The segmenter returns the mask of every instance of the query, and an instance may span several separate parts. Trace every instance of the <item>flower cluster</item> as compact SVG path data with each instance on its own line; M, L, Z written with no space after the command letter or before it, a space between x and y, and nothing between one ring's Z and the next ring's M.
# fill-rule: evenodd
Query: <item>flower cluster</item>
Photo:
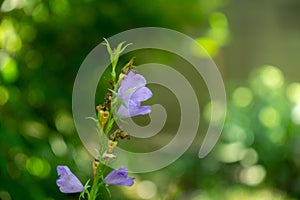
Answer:
M57 170L59 177L56 182L57 185L62 193L74 193L83 192L85 188L79 180L70 170L68 166L57 166ZM134 178L132 177L128 177L128 172L126 167L122 166L121 168L117 169L116 169L111 172L104 178L104 182L109 185L111 185L132 186L134 182Z
M56 182L57 185L62 193L81 193L79 199L95 200L99 195L99 190L102 188L106 188L110 185L131 186L134 184L134 178L128 176L128 169L124 166L113 170L104 177L106 166L111 159L116 159L117 157L113 152L120 139L129 138L129 134L122 130L118 129L114 132L110 133L116 119L126 118L141 115L147 114L151 112L151 106L142 106L141 103L152 97L152 93L150 89L146 87L146 79L135 70L133 65L134 59L131 59L122 69L116 81L116 68L118 61L120 55L128 45L122 48L124 42L119 44L116 49L112 50L107 40L106 39L104 45L106 45L109 53L112 65L110 87L105 95L103 104L97 106L96 109L98 113L97 119L93 119L97 122L100 148L97 157L93 162L94 178L92 186L90 186L88 181L85 186L78 179L71 171L68 166L57 166L57 172L59 177Z
M133 71L130 71L126 77L122 80L122 83L118 90L118 98L122 100L125 104L126 105L121 105L117 113L120 117L124 118L131 117L139 115L143 115L147 114L151 112L151 106L141 106L141 102L142 102L152 97L152 93L149 88L145 87L146 83L145 79L142 75L134 73Z

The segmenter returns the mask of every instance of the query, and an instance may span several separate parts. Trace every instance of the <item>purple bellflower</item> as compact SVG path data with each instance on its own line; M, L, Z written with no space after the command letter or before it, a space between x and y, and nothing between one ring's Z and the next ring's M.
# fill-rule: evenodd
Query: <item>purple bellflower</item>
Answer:
M82 184L78 179L70 170L68 167L69 166L57 166L57 172L59 176L59 177L56 181L56 183L62 193L76 193L81 192L84 190L84 186Z
M147 114L151 112L151 106L141 106L141 102L142 102L152 97L152 93L149 88L145 87L146 83L146 80L142 75L134 73L135 72L130 71L122 81L117 93L118 94L118 98L122 100L125 103L126 107L123 105L120 106L117 112L118 115L122 118L126 118L135 116L139 115L143 115Z
M134 182L134 178L132 177L128 177L128 173L127 168L123 166L122 168L116 169L111 172L104 178L104 182L109 185L115 185L128 186L132 186Z

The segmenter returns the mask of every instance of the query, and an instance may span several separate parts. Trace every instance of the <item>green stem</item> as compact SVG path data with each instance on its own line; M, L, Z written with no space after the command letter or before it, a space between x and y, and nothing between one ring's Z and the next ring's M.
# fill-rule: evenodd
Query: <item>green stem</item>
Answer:
M103 185L104 187L104 182L102 181L102 177L106 168L106 164L108 163L103 164L101 160L98 167L97 166L96 177L95 175L94 180L90 193L89 200L96 200L98 196L99 190ZM112 127L114 122L114 118L110 115L110 116L107 123L105 127L104 134L102 131L100 126L101 134L109 135L108 134ZM100 138L100 144L105 145L103 144L104 138L102 141ZM100 116L98 116L98 119L100 123Z
M114 69L113 69L111 73L113 84L115 87L116 83L116 73Z
M109 135L108 134L112 127L114 122L114 118L110 116L105 128L105 132L104 130L105 135Z
M98 166L95 178L90 192L90 196L89 200L96 200L98 196L99 189L103 186L104 186L104 182L102 180L102 172L100 164L98 165L100 166Z
M99 189L104 186L105 186L105 184L103 180L103 175L106 168L107 163L102 163L102 160L100 159L99 165L97 168L96 173L92 187L90 191L90 194L88 194L88 199L91 200L96 200L98 196L99 192ZM106 43L104 43L107 47L107 49L110 55L110 58L112 66L111 76L114 88L111 89L116 90L117 82L117 77L116 72L115 70L118 62L119 56L125 49L129 44L122 48L123 42L119 44L116 50L112 51L112 50L107 40L104 37L104 39ZM98 121L100 128L101 131L99 136L101 148L101 152L99 153L103 154L102 149L104 146L103 142L105 141L104 138L100 138L105 135L107 136L111 129L115 121L114 117L112 115L115 104L112 102L110 110L110 116L105 126L106 127L101 127L101 117L99 112L98 115ZM103 129L104 128L104 131L102 131Z

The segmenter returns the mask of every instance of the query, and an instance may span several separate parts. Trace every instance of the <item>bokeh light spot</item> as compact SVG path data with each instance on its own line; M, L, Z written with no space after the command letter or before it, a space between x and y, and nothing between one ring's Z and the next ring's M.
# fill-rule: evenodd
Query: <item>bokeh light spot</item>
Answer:
M21 153L17 153L14 157L14 159L15 163L18 168L18 169L22 170L26 168L26 164L28 157L26 154Z
M19 74L17 65L16 61L13 58L7 57L0 63L1 64L0 68L2 77L5 82L10 83L11 83L17 80Z
M22 46L22 42L19 36L15 34L11 34L8 38L7 36L5 43L6 47L6 51L14 53L19 51L20 50Z
M34 9L32 13L32 18L33 16L34 21L38 22L42 22L47 20L49 16L49 12L47 7L41 3L37 5Z
M11 200L11 198L10 194L6 191L0 191L0 199L3 200Z
M79 168L83 171L87 171L91 170L89 163L90 163L90 155L84 147L77 148L75 149L69 142L69 149L72 155L75 162L78 167Z
M29 16L31 16L33 11L35 7L39 2L39 0L27 0L26 3L26 4L23 9L25 14Z
M240 126L236 124L232 124L228 126L227 126L223 134L223 137L226 141L231 142L245 142L247 139L247 135L244 129Z
M245 184L250 186L254 186L260 184L264 179L266 175L266 171L264 167L260 165L255 165L250 167L244 168L242 169L240 173L240 181Z
M2 19L0 27L0 45L3 49L5 47L5 43L7 39L10 35L15 34L14 27L11 19L9 18L5 18L3 19Z
M292 83L288 85L286 92L288 98L291 102L296 103L300 103L300 83Z
M268 128L272 128L277 126L279 125L281 120L278 111L272 107L266 107L262 109L261 110L259 113L259 119L262 124L263 125Z
M47 134L47 127L41 123L34 121L25 121L24 123L23 121L22 127L23 133L28 136L36 138L41 139L45 138Z
M2 106L6 104L9 99L9 94L7 90L4 86L0 86L0 106Z
M213 40L218 44L218 48L225 45L228 42L229 36L228 22L226 17L223 13L217 12L215 12L210 15L209 20L211 28L208 32L207 35L207 37L212 39Z
M262 81L265 85L271 89L277 89L283 86L284 82L284 78L282 73L281 70L273 66L264 66L262 69L261 73L261 77Z
M282 71L278 68L273 66L267 65L266 65L254 71L251 76L250 81L253 92L264 98L269 98L273 96L278 94L282 95L281 92L283 88L284 82L284 77Z
M213 28L227 27L228 25L227 19L225 15L223 13L217 12L215 12L211 14L209 18L210 26Z
M15 9L17 9L21 8L26 4L26 0L5 0L1 6L1 9L0 10L3 12L9 12Z
M0 30L0 48L1 46L6 52L15 53L20 50L22 46L22 42L15 29L16 28L14 27L18 25L16 21L15 21L10 18L4 18L1 23Z
M157 188L155 184L151 181L141 181L143 182L139 182L137 186L137 194L138 194L140 198L145 199L149 199L153 198L156 194L157 192Z
M62 156L66 155L68 148L67 150L67 146L64 140L61 135L55 134L57 135L54 135L49 138L49 142L52 150L55 155L58 156Z
M257 163L258 159L258 155L256 151L254 150L256 149L250 148L244 151L242 160L240 161L242 166L247 167L251 166Z
M207 51L205 52L198 52L199 56L204 57L212 56L216 55L217 52L219 47L217 43L212 39L207 37L203 37L201 38L200 38L196 41Z
M22 25L19 32L21 38L26 41L29 42L33 41L36 36L37 33L36 32L35 28L31 26L26 24L22 24Z
M231 163L239 161L243 158L243 154L242 154L245 148L243 144L239 142L235 142L235 143L224 144L220 144L220 145L216 147L216 155L219 161L226 163Z
M233 102L236 106L241 107L245 107L249 105L252 101L253 99L253 95L250 89L246 87L240 87L236 89L235 90L233 93Z
M69 11L69 2L66 0L51 0L50 3L50 7L52 11L53 12L58 15L61 16L66 15Z
M32 175L37 176L43 178L47 177L49 175L51 168L51 167L48 161L44 159L41 159L37 157L31 157L27 160L26 164L26 168L28 172Z
M191 200L213 200L207 192L200 190L202 191L198 191L194 192L193 197L192 195Z
M220 125L225 114L226 114L226 110L224 110L222 103L216 101L214 102L209 102L204 108L203 114L205 119L209 122L216 125ZM213 116L215 118L212 118L212 112L214 113Z
M291 116L292 121L296 124L300 125L300 104L297 105L292 109Z
M15 180L20 178L21 174L20 170L18 169L16 165L12 162L7 162L6 167L8 173L12 179L16 179Z
M276 128L270 129L268 130L266 135L267 135L271 142L278 145L285 145L286 129L281 126L276 126Z
M75 127L74 122L72 116L68 111L64 110L61 110L56 113L54 121L55 121L55 125L58 131L65 134L73 134L75 130Z

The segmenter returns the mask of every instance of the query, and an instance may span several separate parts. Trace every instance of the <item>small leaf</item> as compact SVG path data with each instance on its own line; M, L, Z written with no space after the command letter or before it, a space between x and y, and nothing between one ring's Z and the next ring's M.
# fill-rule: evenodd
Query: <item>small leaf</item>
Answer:
M102 38L106 41L102 43L103 45L107 46L107 50L110 55L114 54L113 53L113 52L107 39L106 38Z

